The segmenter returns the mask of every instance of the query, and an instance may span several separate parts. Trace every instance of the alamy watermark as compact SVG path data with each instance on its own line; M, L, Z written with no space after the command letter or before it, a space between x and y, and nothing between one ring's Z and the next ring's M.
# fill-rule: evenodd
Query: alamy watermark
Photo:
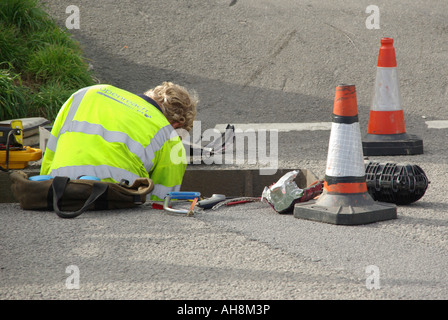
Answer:
M69 274L65 282L65 285L67 289L80 289L80 271L78 266L74 265L71 265L66 267L65 273Z
M370 30L375 29L380 29L380 13L378 5L368 5L365 10L365 13L369 14L365 22L366 28ZM70 5L66 7L66 13L69 15L66 20L65 24L67 29L80 29L80 11L78 6L74 5Z
M366 7L365 13L371 14L367 17L367 18L365 22L366 28L370 30L375 29L380 29L380 16L379 7L376 5L370 5Z
M216 148L209 150L206 148L187 148L186 153L186 157L183 157L181 147L173 148L171 152L171 160L175 165L186 161L186 164L205 164L207 165L218 164L240 165L245 164L258 166L261 175L272 175L276 173L278 169L278 129L253 129L249 128L244 130L238 128L224 133L214 128L201 132L201 121L194 121L192 135L184 129L178 129L172 138L176 138L178 133L181 136L183 141L196 146L212 145ZM226 139L226 135L235 137L230 139Z
M374 265L370 265L368 266L367 266L365 271L367 276L365 284L366 284L366 288L370 290L375 289L380 289L380 271L378 266Z
M80 12L79 7L78 7L74 5L69 5L66 9L66 13L69 14L70 14L67 18L65 24L66 28L69 29L80 29Z

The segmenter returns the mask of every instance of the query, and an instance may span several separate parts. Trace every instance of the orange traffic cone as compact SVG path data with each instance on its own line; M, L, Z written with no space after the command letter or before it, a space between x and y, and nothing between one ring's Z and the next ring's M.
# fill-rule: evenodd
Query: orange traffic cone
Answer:
M365 156L388 155L402 155L423 154L423 143L421 139L415 136L406 133L404 115L401 105L401 100L397 70L395 51L392 38L382 38L379 51L375 86L373 99L370 110L369 120L367 134L363 140L363 152Z
M294 216L298 218L335 224L352 225L364 224L397 218L396 204L375 202L367 190L365 167L363 156L356 95L355 85L339 85L336 89L333 112L333 120L330 137L323 194L316 201L294 204Z

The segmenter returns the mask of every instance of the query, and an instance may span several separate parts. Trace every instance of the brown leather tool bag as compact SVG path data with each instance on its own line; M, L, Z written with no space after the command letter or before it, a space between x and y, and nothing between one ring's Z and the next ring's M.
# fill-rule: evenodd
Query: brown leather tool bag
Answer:
M57 176L50 180L40 181L33 181L29 180L27 174L22 171L15 171L10 174L11 184L11 188L13 195L20 204L21 208L27 210L46 210L55 211L58 216L62 218L73 218L78 216L88 210L103 210L132 208L137 206L146 202L146 196L153 190L154 185L151 179L147 178L139 178L130 186L124 183L114 183L91 180L80 180L82 179L71 180L67 177Z

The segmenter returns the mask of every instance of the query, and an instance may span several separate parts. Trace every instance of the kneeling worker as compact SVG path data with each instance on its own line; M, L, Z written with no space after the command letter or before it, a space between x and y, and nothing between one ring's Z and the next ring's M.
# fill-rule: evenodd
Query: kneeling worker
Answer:
M190 131L196 116L197 99L184 88L170 82L164 83L148 91L143 95L137 95L110 85L97 85L81 89L72 95L61 108L54 123L41 166L41 175L64 176L75 179L85 175L99 177L102 181L115 182L127 180L131 185L137 177L149 177L154 183L154 189L151 195L151 200L162 200L168 192L179 191L186 168L186 154L181 140L175 129L180 128Z

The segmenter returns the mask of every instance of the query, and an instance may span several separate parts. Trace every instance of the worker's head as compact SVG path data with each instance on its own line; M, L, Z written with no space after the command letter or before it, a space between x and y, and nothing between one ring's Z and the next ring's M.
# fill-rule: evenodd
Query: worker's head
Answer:
M168 82L163 82L162 84L145 92L145 95L155 100L168 120L174 128L181 128L190 131L192 128L196 115L196 106L198 102L196 95L187 91L184 87Z

